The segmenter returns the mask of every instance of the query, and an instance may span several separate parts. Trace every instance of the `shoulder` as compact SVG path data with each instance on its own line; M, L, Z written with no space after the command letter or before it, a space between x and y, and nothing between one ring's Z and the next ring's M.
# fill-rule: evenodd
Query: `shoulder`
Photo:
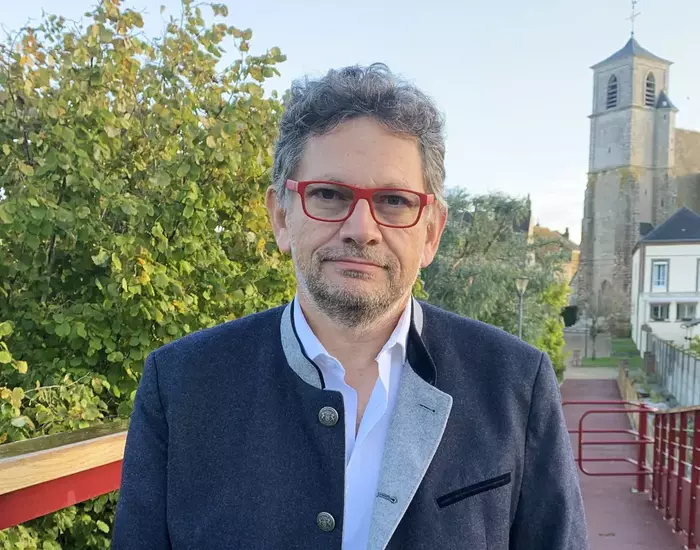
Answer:
M262 312L256 313L209 328L194 332L167 344L155 350L152 354L156 362L171 364L192 359L199 361L207 357L219 355L223 353L228 354L233 350L237 353L242 355L254 353L263 343L279 340L279 329L282 312L285 306L280 306Z
M528 378L533 380L546 357L540 350L501 329L474 319L463 317L432 305L421 302L424 318L424 327L422 336L428 349L437 361L448 363L456 360L466 367L472 366L482 372L487 371L505 379L519 379Z

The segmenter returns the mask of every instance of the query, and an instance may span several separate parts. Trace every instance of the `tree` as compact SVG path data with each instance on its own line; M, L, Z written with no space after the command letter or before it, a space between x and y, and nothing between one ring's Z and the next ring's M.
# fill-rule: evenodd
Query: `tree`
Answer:
M461 315L471 317L502 328L512 333L517 331L518 312L515 279L520 276L527 276L529 280L525 296L524 339L544 347L550 344L554 347L544 349L561 364L559 371L563 370L563 358L559 361L562 352L555 332L560 332L563 340L563 328L560 321L561 309L565 306L568 287L560 282L558 276L568 251L553 246L550 240L530 240L526 229L530 219L530 207L528 201L497 194L471 196L461 190L449 192L446 198L450 214L437 256L434 261L422 274L429 301ZM545 337L548 329L551 335Z
M623 293L609 285L604 284L600 293L594 298L588 301L583 304L583 315L589 324L589 334L591 338L592 346L592 353L591 357L594 361L597 357L596 350L596 340L599 335L613 331L616 324L620 322L619 312L624 310L625 299Z
M277 47L258 55L248 54L252 32L219 22L207 26L200 8L183 0L182 13L170 18L160 38L150 41L141 35L142 16L134 10L121 9L119 0L103 0L84 27L50 15L37 28L24 28L0 46L0 182L3 193L0 202L0 441L12 441L128 417L144 360L151 350L188 333L285 302L294 294L292 263L280 256L270 233L264 202L278 120L284 108L274 92L266 98L262 83L277 73L276 65L285 59ZM0 543L13 548L107 548L115 498L114 493L0 533ZM222 66L223 47L232 47L232 65ZM226 17L227 7L213 3L214 16Z

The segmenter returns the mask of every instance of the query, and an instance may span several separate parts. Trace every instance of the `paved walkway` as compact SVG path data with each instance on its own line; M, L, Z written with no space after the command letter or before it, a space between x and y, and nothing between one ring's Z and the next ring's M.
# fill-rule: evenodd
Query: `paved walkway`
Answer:
M636 480L635 476L590 476L579 472L587 519L591 550L666 550L683 548L684 542L682 537L673 533L670 524L664 521L660 512L655 509L647 494L636 494L632 492ZM569 368L562 388L562 400L621 400L616 382L607 370L596 366L592 372L574 372ZM622 430L631 428L624 414L599 414L587 416L584 422L584 429L609 429ZM583 458L636 456L637 446L619 445L585 446ZM584 462L584 469L593 472L630 472L635 470L631 464L610 462ZM564 410L569 429L578 429L578 421L584 412L595 407L575 406L566 406ZM587 434L584 440L625 440L624 434ZM578 440L576 435L572 435L575 455L578 455ZM589 378L597 371L602 375L608 375L608 379ZM592 371L582 368L575 371Z

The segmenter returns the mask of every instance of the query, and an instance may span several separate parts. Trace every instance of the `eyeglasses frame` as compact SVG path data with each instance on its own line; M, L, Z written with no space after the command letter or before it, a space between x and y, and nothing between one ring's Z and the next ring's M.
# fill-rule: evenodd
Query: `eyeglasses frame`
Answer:
M378 225L391 228L405 229L416 226L421 218L423 210L427 206L435 203L435 195L420 192L408 189L391 187L375 188L362 188L352 185L334 181L320 180L312 180L298 181L291 179L287 179L285 183L286 188L299 194L303 210L306 216L317 221L332 223L341 223L350 218L359 200L366 200L368 204L373 219ZM335 220L328 220L311 215L306 208L306 203L304 193L306 187L311 184L326 184L348 188L353 192L353 201L346 216L341 219ZM411 193L419 197L420 203L418 214L415 221L409 225L393 225L381 222L377 219L371 199L374 193L383 191L397 191Z

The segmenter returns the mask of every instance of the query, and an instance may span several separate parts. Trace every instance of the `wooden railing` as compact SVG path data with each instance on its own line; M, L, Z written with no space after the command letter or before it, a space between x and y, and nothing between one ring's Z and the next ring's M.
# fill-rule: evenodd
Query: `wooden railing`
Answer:
M126 437L127 423L122 420L86 429L40 437L24 441L0 445L0 530L13 526L118 489L121 477L121 467Z

